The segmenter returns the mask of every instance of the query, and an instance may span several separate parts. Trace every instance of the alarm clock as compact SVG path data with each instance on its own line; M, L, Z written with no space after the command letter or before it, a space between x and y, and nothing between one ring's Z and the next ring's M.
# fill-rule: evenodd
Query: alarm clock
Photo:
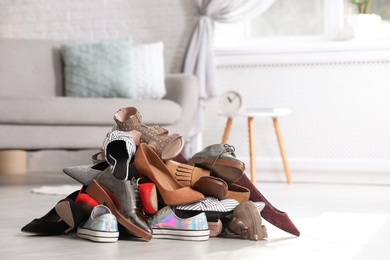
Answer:
M224 113L229 114L233 114L239 112L242 106L242 98L240 94L238 92L234 91L229 91L222 93L219 98L219 104L220 108Z

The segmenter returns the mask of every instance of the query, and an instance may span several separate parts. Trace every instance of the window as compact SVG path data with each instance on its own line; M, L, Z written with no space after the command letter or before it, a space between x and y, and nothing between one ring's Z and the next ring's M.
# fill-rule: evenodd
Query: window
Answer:
M263 14L251 20L235 24L229 24L215 23L215 43L216 47L228 47L265 45L283 43L287 40L291 43L298 42L320 42L338 40L342 40L344 31L345 17L347 14L356 13L358 8L347 0L302 0L298 1L284 0L275 0L274 4ZM390 38L390 0L373 0L371 12L382 16L382 23L381 38Z

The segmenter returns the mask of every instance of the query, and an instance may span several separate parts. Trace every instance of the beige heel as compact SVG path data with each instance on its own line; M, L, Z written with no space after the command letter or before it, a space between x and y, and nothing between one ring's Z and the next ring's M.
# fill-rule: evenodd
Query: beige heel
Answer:
M63 200L56 204L55 209L55 210L60 218L60 220L62 220L70 227L63 233L69 233L75 227L75 223L73 217L71 206L69 202L70 201Z

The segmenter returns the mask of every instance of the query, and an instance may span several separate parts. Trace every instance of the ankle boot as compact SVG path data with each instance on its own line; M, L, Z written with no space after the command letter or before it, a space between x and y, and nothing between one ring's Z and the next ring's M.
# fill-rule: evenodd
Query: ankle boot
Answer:
M237 205L233 212L233 215L228 224L227 229L235 234L239 235L243 239L253 240L256 241L261 240L268 237L266 227L262 225L262 219L260 213L255 205L252 201L248 201Z

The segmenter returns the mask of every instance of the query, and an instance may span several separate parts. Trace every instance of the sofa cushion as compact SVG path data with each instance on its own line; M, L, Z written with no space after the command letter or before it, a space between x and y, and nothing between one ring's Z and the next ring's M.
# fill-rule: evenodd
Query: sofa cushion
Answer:
M164 57L163 53L164 47L163 42L157 42L155 43L150 43L133 46L131 52L131 80L132 86L130 86L136 90L136 99L162 99L166 94L165 80Z
M117 97L136 98L135 88L131 88L131 40L126 39L120 40L109 40L93 43L66 44L61 47L61 52L65 65L65 95L75 97Z
M5 124L57 125L105 125L109 126L114 124L113 116L117 110L124 107L133 106L137 108L142 115L143 121L146 125L170 125L175 123L183 116L181 107L176 103L170 100L137 100L121 98L86 98L64 97L0 97L0 123Z
M45 40L15 39L0 39L0 96L63 96L63 88L62 63L59 48L62 42Z

